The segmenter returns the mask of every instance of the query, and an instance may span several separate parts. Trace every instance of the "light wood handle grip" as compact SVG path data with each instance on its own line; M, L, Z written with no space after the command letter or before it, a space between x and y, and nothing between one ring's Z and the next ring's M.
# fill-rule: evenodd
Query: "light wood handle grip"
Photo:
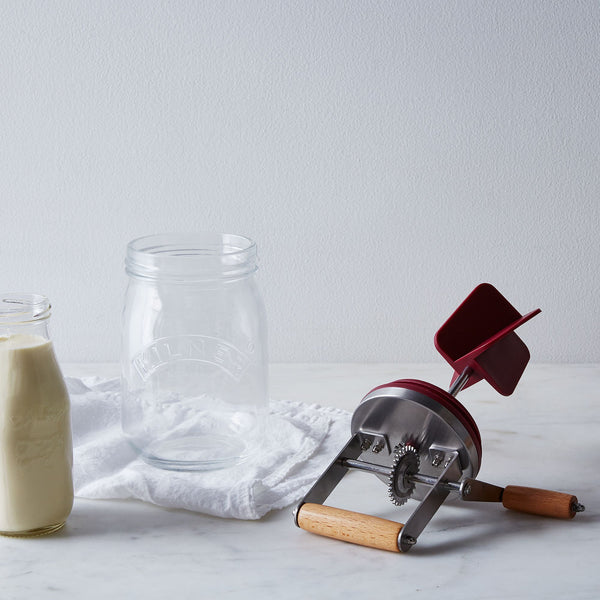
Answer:
M298 510L297 521L299 526L306 530L323 536L374 548L395 552L399 552L398 545L398 535L404 524L364 514L312 503L306 503Z
M544 516L567 519L572 518L575 514L575 507L577 504L577 498L570 494L533 488L508 485L504 490L502 497L503 506L508 509Z

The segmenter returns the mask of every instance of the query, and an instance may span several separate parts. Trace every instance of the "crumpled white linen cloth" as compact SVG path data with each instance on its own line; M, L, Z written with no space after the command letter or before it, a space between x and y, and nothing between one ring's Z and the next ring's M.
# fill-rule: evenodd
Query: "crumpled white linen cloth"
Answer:
M123 436L121 429L120 384L118 379L104 380L97 378L80 379L66 377L66 381L71 400L74 463L73 472L75 495L82 498L101 499L139 499L165 507L185 509L222 517L244 519L259 519L273 509L280 509L298 502L344 446L350 435L350 413L338 409L287 401L271 401L266 421L266 435L259 453L238 466L214 471L184 472L164 470L145 464Z

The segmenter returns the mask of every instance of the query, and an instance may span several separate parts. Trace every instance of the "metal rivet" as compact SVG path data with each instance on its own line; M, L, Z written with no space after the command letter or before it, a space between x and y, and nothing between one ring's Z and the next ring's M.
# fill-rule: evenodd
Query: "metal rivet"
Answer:
M385 444L384 443L382 440L380 440L376 442L376 443L372 448L372 452L377 453L378 453L382 450L383 450Z

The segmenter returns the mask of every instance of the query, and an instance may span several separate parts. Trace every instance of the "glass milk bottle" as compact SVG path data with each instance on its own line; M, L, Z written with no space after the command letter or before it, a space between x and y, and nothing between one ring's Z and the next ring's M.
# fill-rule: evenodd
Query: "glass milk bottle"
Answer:
M54 353L47 326L50 315L50 305L47 298L40 295L0 293L0 534L17 536L34 536L54 532L63 526L71 510L73 502L72 463L72 446L69 396Z
M122 373L122 424L124 433L146 462L160 468L188 471L214 469L232 466L248 458L260 440L261 427L267 404L267 372L265 312L255 278L257 267L256 244L245 237L227 234L204 233L154 235L132 241L127 247L126 268L129 278L123 317Z

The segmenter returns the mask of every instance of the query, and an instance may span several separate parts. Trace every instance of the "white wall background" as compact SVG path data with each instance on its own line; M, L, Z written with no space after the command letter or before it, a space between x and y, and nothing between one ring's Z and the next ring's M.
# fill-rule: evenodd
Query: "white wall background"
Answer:
M131 238L162 231L223 230L255 237L261 256L261 283L269 315L271 359L277 361L439 361L432 342L434 331L479 281L492 281L522 313L540 305L544 312L520 331L536 361L600 361L599 324L600 200L600 2L592 1L463 0L331 1L236 0L224 1L0 1L0 286L6 290L36 290L50 296L54 306L53 332L61 361L110 361L118 359L125 245Z

